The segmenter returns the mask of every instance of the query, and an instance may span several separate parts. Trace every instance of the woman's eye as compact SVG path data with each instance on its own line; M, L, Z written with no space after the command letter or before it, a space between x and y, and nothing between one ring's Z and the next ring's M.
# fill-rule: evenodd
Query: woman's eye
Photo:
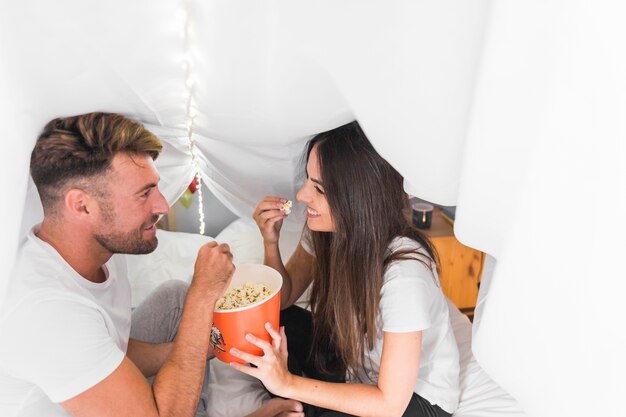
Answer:
M314 186L315 190L320 194L324 195L324 191L321 190L318 186Z

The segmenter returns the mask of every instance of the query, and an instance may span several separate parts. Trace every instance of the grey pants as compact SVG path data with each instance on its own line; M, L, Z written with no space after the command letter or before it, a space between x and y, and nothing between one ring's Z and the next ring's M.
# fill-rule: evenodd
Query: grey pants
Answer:
M147 343L165 343L174 341L177 332L188 287L187 283L177 280L171 280L162 284L149 294L141 304L134 309L132 313L130 338ZM207 397L209 366L208 360L206 366L204 384L195 417L207 417Z

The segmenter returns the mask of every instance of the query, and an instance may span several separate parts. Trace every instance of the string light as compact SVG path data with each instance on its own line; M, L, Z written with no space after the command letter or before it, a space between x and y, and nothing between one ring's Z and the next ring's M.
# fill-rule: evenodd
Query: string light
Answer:
M205 232L204 209L201 171L198 157L199 151L193 133L195 117L193 110L194 82L191 69L192 57L190 50L189 27L190 26L189 15L184 8L183 18L184 26L184 62L183 67L185 71L185 86L187 94L186 107L186 129L188 144L194 175L197 181L198 208L199 218L199 232L202 236Z

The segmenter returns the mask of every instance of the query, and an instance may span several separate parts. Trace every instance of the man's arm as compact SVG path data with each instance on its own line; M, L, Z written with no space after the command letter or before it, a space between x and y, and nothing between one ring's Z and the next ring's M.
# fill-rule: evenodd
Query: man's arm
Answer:
M173 342L156 344L139 341L134 339L130 339L127 352L127 356L139 369L145 377L150 377L155 376L171 352L173 346ZM206 359L209 360L215 357L213 349L209 346L207 353Z
M171 352L174 343L164 343L156 344L139 341L131 338L129 341L127 352L127 356L137 367L145 377L150 377L155 376Z
M171 346L169 354L156 374L151 388L139 368L127 356L114 372L93 387L71 399L60 404L75 417L116 416L135 416L139 415L148 417L177 416L193 416L196 410L203 382L214 307L215 303L229 283L234 271L232 256L227 245L221 245L211 242L200 249L195 266L194 276L188 291L176 339Z

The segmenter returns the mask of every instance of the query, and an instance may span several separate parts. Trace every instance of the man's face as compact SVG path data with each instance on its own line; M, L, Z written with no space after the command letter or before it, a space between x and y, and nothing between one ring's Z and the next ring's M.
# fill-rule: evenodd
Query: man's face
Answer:
M143 254L150 253L156 249L158 242L156 236L156 223L160 216L168 212L169 206L157 186L159 177L152 159L149 155L119 153L114 157L110 171L106 176L106 196L98 200L99 210L99 216L94 227L94 237L102 247L112 253Z

